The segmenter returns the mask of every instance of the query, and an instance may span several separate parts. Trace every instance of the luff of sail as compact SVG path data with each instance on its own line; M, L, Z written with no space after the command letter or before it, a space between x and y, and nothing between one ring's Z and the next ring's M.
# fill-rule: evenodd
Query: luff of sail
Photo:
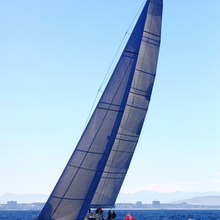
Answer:
M37 220L83 220L90 206L113 206L127 171L138 140L148 107L155 77L160 41L162 9L162 0L151 0L146 3L134 29L101 98L100 99L94 112L60 178L39 216Z

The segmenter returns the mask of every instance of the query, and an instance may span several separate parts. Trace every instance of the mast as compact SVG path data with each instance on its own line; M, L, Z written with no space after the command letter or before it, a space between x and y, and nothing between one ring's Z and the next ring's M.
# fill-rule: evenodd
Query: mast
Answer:
M159 50L161 25L162 7L162 0L149 0L145 5L133 31L114 71L95 109L93 114L63 172L49 198L39 216L37 220L83 220L90 206L113 206L126 174L140 134L143 123L148 107L154 81Z

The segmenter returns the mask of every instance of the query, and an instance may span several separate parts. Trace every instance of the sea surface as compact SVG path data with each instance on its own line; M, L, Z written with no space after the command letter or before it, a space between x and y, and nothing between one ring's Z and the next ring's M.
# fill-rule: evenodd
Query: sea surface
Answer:
M124 220L124 218L128 213L129 211L136 219L137 220L220 220L220 210L129 210L131 211L125 210L116 210L117 218L117 220ZM33 220L39 213L39 211L0 211L0 220ZM103 213L107 215L107 210Z

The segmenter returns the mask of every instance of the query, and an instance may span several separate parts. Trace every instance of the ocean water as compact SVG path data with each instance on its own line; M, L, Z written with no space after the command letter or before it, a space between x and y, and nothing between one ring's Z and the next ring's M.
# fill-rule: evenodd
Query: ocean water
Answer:
M131 210L130 213L138 220L220 220L220 210ZM0 211L0 220L33 220L39 213L39 211ZM129 211L125 210L116 210L117 218L117 220L123 220L126 215ZM103 213L107 215L107 210Z

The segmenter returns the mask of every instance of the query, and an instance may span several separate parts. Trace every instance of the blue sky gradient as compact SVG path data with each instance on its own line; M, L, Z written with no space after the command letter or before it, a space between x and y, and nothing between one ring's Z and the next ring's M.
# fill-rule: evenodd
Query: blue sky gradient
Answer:
M102 1L98 0L94 1L46 0L30 1L26 0L18 1L8 0L0 2L0 113L0 151L1 155L0 166L0 194L9 192L22 194L35 193L49 194L53 188L79 139L87 121L90 111L98 90L123 37L142 4L142 0L129 1L123 0ZM203 1L199 0L187 1L176 1L164 0L164 6L162 40L157 72L157 76L148 113L139 144L126 179L122 188L122 192L132 192L140 190L148 190L164 192L179 191L220 191L220 138L219 134L220 116L220 73L220 45L219 12L220 0Z

